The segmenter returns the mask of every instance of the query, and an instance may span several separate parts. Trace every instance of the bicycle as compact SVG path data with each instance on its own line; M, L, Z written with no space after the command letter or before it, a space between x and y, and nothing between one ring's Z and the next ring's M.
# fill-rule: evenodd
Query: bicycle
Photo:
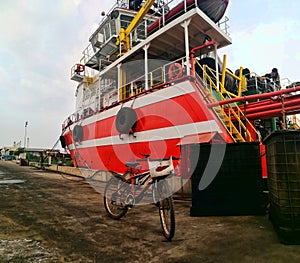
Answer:
M114 219L120 219L127 213L128 209L139 203L144 198L145 194L150 187L152 188L152 201L159 209L159 213L163 234L168 241L171 241L175 233L175 216L173 200L172 196L170 192L166 177L175 175L172 156L166 159L150 159L150 155L146 154L144 159L140 159L136 162L126 162L127 169L124 174L121 175L113 172L113 175L106 185L104 195L104 207L109 216ZM145 172L140 172L140 161L147 161L149 170Z

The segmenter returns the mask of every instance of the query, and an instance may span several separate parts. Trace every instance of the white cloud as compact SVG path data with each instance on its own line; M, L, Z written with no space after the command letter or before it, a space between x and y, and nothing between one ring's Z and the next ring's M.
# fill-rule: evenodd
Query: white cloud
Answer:
M76 84L69 79L70 69L72 65L78 62L82 55L81 53L88 44L88 38L100 21L100 12L95 11L95 7L106 7L110 5L110 1L83 0L54 0L50 1L30 0L13 0L1 2L0 15L0 75L1 81L0 90L1 94L0 101L1 108L0 115L1 131L0 146L10 144L14 141L23 140L23 125L25 121L29 121L29 134L32 146L38 146L51 147L60 133L62 121L74 110L74 96Z
M300 27L300 23L297 12L300 6L300 2L290 1L274 1L260 2L256 6L257 0L252 0L251 5L246 1L231 1L230 8L228 14L230 18L230 31L233 43L230 47L224 49L222 53L228 53L228 67L234 70L240 66L247 67L258 74L264 74L270 71L274 67L278 68L282 78L288 78L292 81L297 81L300 79L298 67L300 62L299 57L299 53L300 35L297 33ZM247 17L244 16L246 11Z

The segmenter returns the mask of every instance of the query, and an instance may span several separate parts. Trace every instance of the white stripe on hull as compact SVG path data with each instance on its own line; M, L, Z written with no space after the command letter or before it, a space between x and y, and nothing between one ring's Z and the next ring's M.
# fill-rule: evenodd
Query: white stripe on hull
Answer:
M133 109L137 109L146 106L165 101L169 99L177 97L194 92L196 91L189 81L184 81L186 82L176 84L176 85L168 87L140 97L127 102L122 105L122 107L131 107L133 104ZM90 117L82 121L81 125L85 126L94 123L94 122L106 119L110 117L116 116L121 107L121 105L112 108ZM73 129L72 125L70 129Z
M175 126L144 131L135 133L135 138L131 135L127 135L121 134L121 140L119 136L112 136L103 138L95 139L84 141L75 145L69 145L70 150L99 146L120 145L125 144L145 142L165 140L174 139L179 139L184 137L184 136L202 133L211 132L222 132L214 119L209 121L206 121Z

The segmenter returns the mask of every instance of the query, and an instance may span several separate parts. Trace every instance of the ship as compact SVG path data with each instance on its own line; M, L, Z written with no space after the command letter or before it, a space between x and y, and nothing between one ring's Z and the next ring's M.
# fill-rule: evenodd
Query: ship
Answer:
M260 142L264 136L263 132L275 126L282 114L282 102L274 99L286 93L285 104L285 116L299 114L299 96L295 92L299 90L299 86L291 84L287 89L281 89L272 79L266 80L254 74L246 67L241 67L234 72L227 68L226 56L219 57L219 50L232 44L232 40L228 32L228 19L225 15L230 0L202 0L166 1L154 0L139 1L118 0L107 14L103 14L103 18L98 27L89 38L89 44L83 51L82 59L71 67L71 79L76 82L76 102L75 111L63 122L61 140L63 147L68 147L75 167L92 171L112 171L121 175L127 170L126 162L135 161L145 155L151 155L151 158L173 158L178 176L183 175L187 161L183 154L185 144L221 142L225 144Z

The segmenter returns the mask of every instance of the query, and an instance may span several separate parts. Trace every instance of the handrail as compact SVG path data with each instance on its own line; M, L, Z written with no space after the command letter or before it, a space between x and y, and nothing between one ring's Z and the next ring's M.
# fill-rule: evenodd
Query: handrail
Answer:
M229 27L227 24L227 23L229 20L230 19L226 16L225 15L224 20L218 22L218 26L221 30L225 32L225 34L229 36L230 35L228 31ZM223 26L224 26L224 28L220 27Z
M227 91L223 85L223 83L219 81L215 74L213 70L206 65L202 66L197 60L196 62L203 72L203 77L204 83L208 81L209 83L209 89L206 88L210 93L213 99L216 100L215 95L214 97L213 91L217 92L217 93L221 100L210 103L207 105L215 105L210 108L221 106L221 113L229 122L229 130L225 123L220 119L223 122L224 126L227 130L233 137L232 132L232 126L235 126L232 121L233 117L238 123L238 129L239 133L242 133L242 129L245 133L249 141L254 141L250 132L247 126L251 128L257 134L257 138L261 139L258 133L253 125L246 117L244 113L240 108L238 104L234 103L234 109L229 103L225 109L224 104L220 105L220 102L225 101L226 99L223 94L227 95L230 99L228 100L233 100L232 97L237 98L237 96ZM221 91L219 91L215 82L219 82L219 86L221 87ZM209 76L209 72L215 80L215 81ZM242 122L244 121L248 124L246 125ZM216 114L218 114L216 110L214 110ZM223 80L223 75L222 78Z
M207 71L209 71L214 79L218 81L221 88L221 92L220 92L222 96L222 99L226 99L225 98L222 94L226 94L226 95L231 98L236 97L238 96L226 90L223 83L219 81L216 75L214 70L213 70L209 67L206 65L201 65L198 60L196 60L196 64L205 72L204 77L206 77L207 76L210 83L214 89L218 91L218 88L214 81L209 76L206 72Z
M246 78L243 74L243 67L240 67L239 72L239 76L236 75L229 71L226 66L227 61L227 57L224 53L223 60L222 71L221 90L222 92L226 91L225 87L225 79L227 74L238 81L238 87L237 96L236 96L233 94L232 93L233 97L240 97L242 93L242 91L246 90L247 84Z
M200 46L193 48L190 52L191 68L192 75L193 74L195 74L195 63L194 65L195 58L194 60L195 56L195 53L196 51L204 48L208 48L214 45L215 45L216 42L213 40L211 41L210 41Z
M148 73L148 86L151 87L159 85L167 82L167 78L168 72L170 65L174 64L175 63L179 63L180 65L184 65L185 61L185 56L174 61L169 62L158 67L149 72ZM142 75L134 79L127 82L120 87L120 99L122 100L139 93L142 92L143 88L145 88L145 74ZM126 94L127 92L127 96L124 97L122 94ZM135 89L137 88L136 85L140 89Z

